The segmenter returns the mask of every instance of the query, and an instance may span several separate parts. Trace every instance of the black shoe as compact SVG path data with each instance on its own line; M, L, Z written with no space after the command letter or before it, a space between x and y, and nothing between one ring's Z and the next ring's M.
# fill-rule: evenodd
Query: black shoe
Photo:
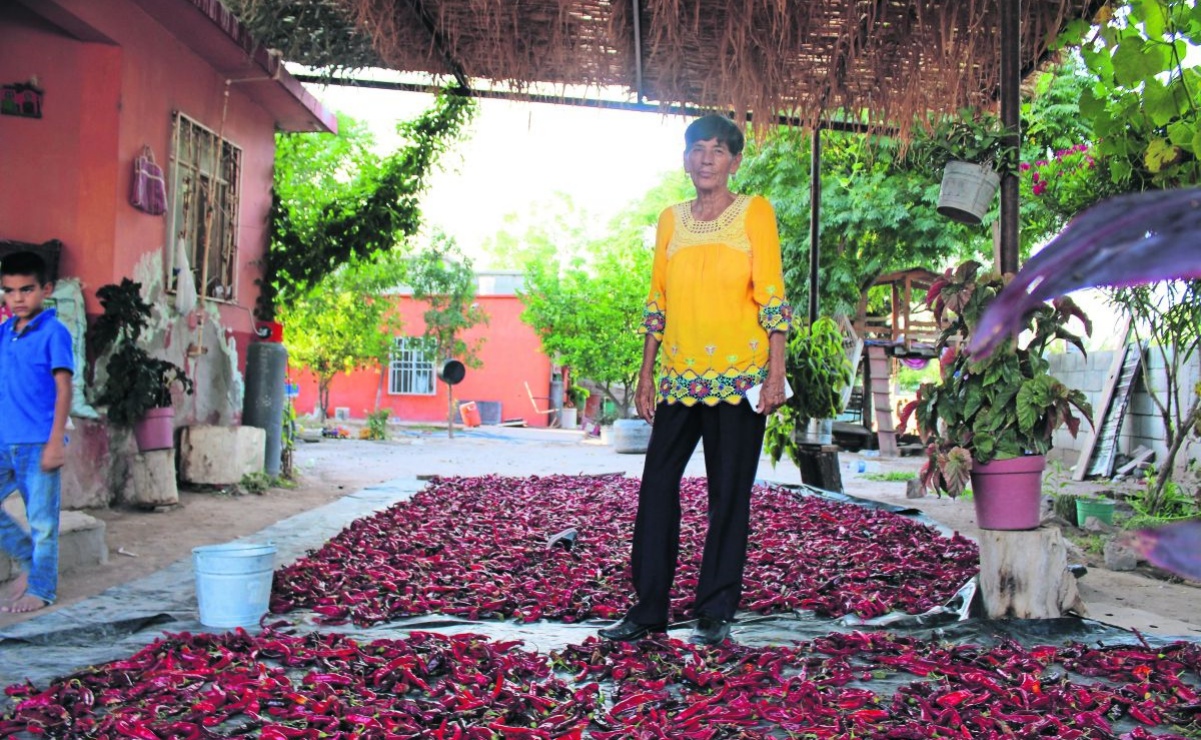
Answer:
M731 622L727 620L722 620L705 617L700 617L689 640L691 643L702 645L717 645L724 641L730 634Z
M639 640L651 633L662 633L666 631L666 625L661 623L650 625L640 624L629 619L625 618L612 626L598 630L599 637L608 640L626 642Z

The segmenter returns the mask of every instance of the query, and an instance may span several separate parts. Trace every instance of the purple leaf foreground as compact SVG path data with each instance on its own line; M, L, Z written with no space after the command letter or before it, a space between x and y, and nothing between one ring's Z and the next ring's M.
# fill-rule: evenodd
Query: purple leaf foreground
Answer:
M1059 235L1026 262L1010 284L990 304L976 328L968 349L978 360L987 357L1008 336L1018 331L1027 312L1045 301L1085 287L1106 286L1120 287L1172 279L1201 278L1201 188L1132 193L1103 201L1078 214Z
M1190 520L1170 524L1150 529L1138 530L1130 535L1129 544L1147 560L1153 564L1190 580L1201 582L1201 520Z

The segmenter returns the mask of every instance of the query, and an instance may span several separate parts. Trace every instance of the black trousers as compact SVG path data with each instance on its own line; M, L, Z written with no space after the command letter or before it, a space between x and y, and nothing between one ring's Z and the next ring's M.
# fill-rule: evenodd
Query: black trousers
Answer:
M657 407L642 478L632 550L632 573L637 602L626 617L640 624L666 623L669 612L669 595L677 566L680 532L680 484L685 469L698 441L703 439L708 489L708 527L693 609L695 616L731 620L740 602L749 528L750 497L762 447L766 418L744 402L734 405L723 403L714 406L659 403Z

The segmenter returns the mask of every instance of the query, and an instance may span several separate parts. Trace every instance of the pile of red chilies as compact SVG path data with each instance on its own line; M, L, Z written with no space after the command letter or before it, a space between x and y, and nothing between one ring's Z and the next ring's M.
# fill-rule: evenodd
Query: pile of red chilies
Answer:
M734 740L798 738L1106 738L1197 737L1201 729L1201 646L1194 643L1089 647L1078 643L1027 648L1008 640L993 647L947 644L878 633L838 633L785 647L748 647L732 643L708 649L665 638L632 644L599 643L593 638L545 657L522 650L516 642L492 642L479 636L414 633L406 639L362 643L338 634L288 634L269 628L260 635L169 635L126 659L81 671L41 689L27 683L6 689L16 708L0 719L0 736L153 740L255 737L265 740L583 740Z
M129 658L82 671L40 690L28 685L13 685L5 691L19 700L12 713L0 719L0 738L24 731L47 737L116 740L197 740L250 736L263 740L419 738L441 740L512 738L578 738L601 701L596 683L574 688L564 679L553 677L544 656L518 649L518 642L493 642L476 635L447 636L414 632L406 640L380 640L361 644L340 634L287 635L267 628L259 637L245 633L168 635Z
M544 618L568 622L619 617L630 606L629 551L639 481L619 476L520 477L438 478L411 499L354 522L320 549L276 572L271 608L275 614L308 607L325 623L367 625L411 615L439 613L473 619L517 619L528 622ZM947 601L978 569L978 547L960 536L942 537L936 530L899 515L769 487L758 487L753 495L752 524L742 608L764 614L802 610L829 617L852 613L868 619L894 610L918 614ZM696 582L705 531L706 485L704 479L690 478L682 486L681 558L673 596L673 619L685 618ZM548 546L549 537L573 527L577 533L572 547Z

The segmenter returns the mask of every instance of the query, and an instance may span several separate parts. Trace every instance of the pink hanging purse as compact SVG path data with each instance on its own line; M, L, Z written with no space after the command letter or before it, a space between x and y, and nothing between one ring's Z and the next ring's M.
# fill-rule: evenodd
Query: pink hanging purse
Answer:
M149 146L144 146L142 154L135 158L133 165L133 175L131 183L130 204L143 212L153 215L162 215L166 210L166 196L165 181L162 169L155 162L153 153Z

